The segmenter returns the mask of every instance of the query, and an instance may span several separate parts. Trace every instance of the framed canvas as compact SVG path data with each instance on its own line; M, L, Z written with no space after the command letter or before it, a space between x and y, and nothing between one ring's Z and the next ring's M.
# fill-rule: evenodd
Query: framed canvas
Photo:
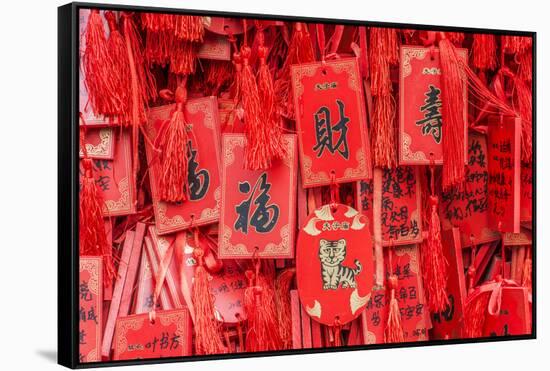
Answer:
M117 5L71 3L58 8L58 153L58 293L58 363L73 368L172 362L526 339L536 338L536 82L536 32L467 28Z

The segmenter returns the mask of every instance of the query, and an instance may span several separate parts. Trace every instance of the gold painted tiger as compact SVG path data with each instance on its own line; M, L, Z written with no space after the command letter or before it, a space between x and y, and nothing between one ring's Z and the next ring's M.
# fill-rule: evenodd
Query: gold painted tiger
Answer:
M356 282L355 277L362 271L362 266L358 259L354 260L355 269L342 265L343 262L346 256L346 240L344 239L334 240L336 241L321 239L319 249L319 256L321 263L321 273L323 281L323 290L330 290L328 289L337 290L340 286L343 288L356 288Z

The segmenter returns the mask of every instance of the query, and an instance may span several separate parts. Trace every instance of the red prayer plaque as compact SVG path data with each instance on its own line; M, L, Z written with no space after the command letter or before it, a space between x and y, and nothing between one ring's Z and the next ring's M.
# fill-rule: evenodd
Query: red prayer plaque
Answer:
M448 264L447 269L447 284L446 288L448 295L449 304L445 310L441 312L432 314L432 322L433 326L431 333L434 339L457 339L463 337L462 329L464 318L464 305L467 293L462 256L462 250L460 233L459 228L453 228L450 230L442 232L443 254Z
M202 59L206 59L226 61L230 61L231 57L231 46L228 37L208 32L206 32L204 36L203 42L200 46L197 52L197 57Z
M418 245L402 245L393 248L391 273L395 274L398 278L398 285L395 293L398 303L405 342L420 341L428 340L428 333L431 323L422 284ZM362 317L362 329L365 344L385 344L385 331L389 313L390 289L382 287L373 289L372 293ZM389 263L388 251L386 247L384 261Z
M114 152L114 160L97 159L92 160L93 166L93 174L104 203L103 212L104 216L116 216L127 215L135 213L135 206L136 200L135 183L133 175L130 135L129 130L121 130L121 135L117 133L117 139ZM81 166L80 175L82 176L83 171Z
M436 165L443 165L443 152L442 147L444 131L444 125L441 114L442 110L441 93L442 86L439 48L428 48L416 46L401 46L401 52L399 78L399 154L399 165L430 165L431 152ZM465 83L463 92L464 102L464 122L467 123L467 88ZM468 59L468 53L466 49L457 49L457 56L467 63ZM467 158L467 125L464 124L464 158Z
M520 178L521 174L520 159L520 153L521 119L513 117L497 116L489 117L488 148L489 157L488 164L488 205L491 225L493 229L503 232L520 233Z
M216 318L220 321L229 324L236 324L241 320L246 320L246 315L244 308L244 293L247 286L247 280L237 264L232 260L224 260L222 270L211 275L210 287L215 299L214 304Z
M520 189L521 193L520 198L520 220L523 222L531 222L533 218L532 217L533 187L533 183L532 164L521 161L521 182Z
M149 314L140 314L121 317L117 320L114 338L114 349L113 360L127 360L187 356L192 354L190 317L187 309L178 309L166 311L158 311L153 322L150 319Z
M296 210L296 174L297 160L295 135L283 135L287 155L285 159L276 161L270 169L255 171L244 169L244 151L246 144L246 139L244 135L236 134L223 134L222 153L222 210L220 223L218 256L223 259L232 258L247 258L252 257L257 248L257 257L262 258L292 258L294 254L294 237Z
M112 128L88 128L85 133L84 143L86 147L87 155L93 159L105 159L112 160L114 156L114 146L115 136ZM80 158L83 158L83 151L80 147Z
M298 237L296 263L297 285L301 301L308 315L320 323L331 326L338 320L342 324L348 323L359 316L370 298L373 285L373 255L372 240L368 227L366 217L348 205L336 204L337 206L325 205L315 210L306 220L305 225L301 227Z
M374 179L370 179L368 180L361 180L357 182L356 195L356 209L364 215L366 216L369 221L369 229L372 235L374 235L373 226L374 228L374 215L373 211L374 207Z
M393 169L375 169L373 182L374 186L373 203L374 215L380 215L380 220L375 220L374 223L380 223L382 236L382 246L418 243L422 242L421 197L421 184L418 178L418 168L410 166L399 166ZM378 208L379 213L375 212Z
M185 109L185 114L188 125L189 142L188 147L188 172L189 200L179 203L172 203L160 201L157 194L157 186L160 164L158 155L150 146L146 146L147 157L150 168L151 186L157 231L161 235L189 228L191 224L198 226L217 222L219 218L219 211L221 199L220 172L220 140L218 105L216 97L207 97L187 101ZM145 129L149 136L154 141L160 128L164 121L169 119L175 105L167 105L154 108L149 111L149 119Z
M291 66L291 76L296 114L297 129L299 138L302 183L305 188L331 184L331 177L338 183L371 178L371 163L364 98L362 90L362 83L356 58L331 61L310 63Z
M487 187L489 175L488 168L488 159L487 138L482 134L470 133L468 140L468 150L467 165L465 171L465 180L462 190L456 187L441 193L440 211L442 230L449 230L456 226L460 228L462 243L464 247L472 246L472 242L476 245L500 239L500 233L490 228Z
M500 307L500 311L495 315L487 314L483 332L483 336L503 336L531 334L531 318L529 296L527 288L521 287L503 287Z
M428 331L431 327L431 323L422 282L422 275L420 266L419 245L407 245L394 248L392 263L392 273L398 276L398 284L396 292L396 298L398 299L405 342L410 341L418 341L429 340ZM387 304L389 304L389 292L387 292Z
M79 360L81 363L86 362L94 362L101 361L102 328L103 324L103 304L102 291L103 287L102 276L102 258L94 256L80 256L79 263L79 301L80 305L79 312Z

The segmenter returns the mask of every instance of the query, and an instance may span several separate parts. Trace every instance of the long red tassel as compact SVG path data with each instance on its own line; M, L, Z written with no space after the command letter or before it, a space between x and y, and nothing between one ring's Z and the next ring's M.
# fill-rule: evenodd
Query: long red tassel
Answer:
M149 106L149 100L155 100L157 96L155 80L145 63L141 40L139 35L131 13L123 12L122 15L124 36L126 44L127 58L130 71L130 100L128 104L128 116L131 118L127 125L141 125L147 121L147 110Z
M204 27L202 17L194 16L174 15L174 34L178 39L193 42L202 42L204 34Z
M497 65L497 61L496 48L497 48L495 35L489 34L481 34L475 33L473 36L472 50L473 56L472 60L472 64L474 67L484 71L488 70L492 71L496 69Z
M259 31L260 44L258 50L258 54L260 62L257 81L259 101L261 102L261 119L263 123L257 133L260 138L259 142L266 150L266 157L263 162L258 164L260 169L265 169L270 168L273 159L279 159L284 157L286 153L282 135L282 123L280 115L276 110L273 83L271 73L266 63L266 59L268 50L264 45L263 31Z
M252 170L265 169L269 168L270 164L269 147L266 145L267 141L266 135L270 134L266 130L267 125L262 120L262 105L260 101L258 89L252 68L249 63L249 59L251 51L250 47L244 46L241 49L242 65L239 78L239 91L244 113L245 132L247 140L247 145L245 155L245 168Z
M390 65L398 62L398 53L397 30L393 29L372 27L370 30L370 41L368 50L370 73L370 84L373 97L374 109L371 119L372 148L375 166L380 167L391 168L396 165L396 152L394 123L396 115L395 104L392 92L392 84L390 76Z
M188 153L187 149L188 145L189 137L187 130L187 122L185 118L185 106L187 99L187 91L183 86L179 86L175 92L176 107L169 120L163 126L157 136L158 147L161 151L160 173L158 186L159 190L159 198L164 201L171 202L181 202L187 200Z
M108 242L106 234L102 210L103 202L93 175L93 164L87 153L84 141L84 129L81 128L80 135L80 147L84 154L84 158L81 161L84 172L81 178L81 187L79 197L79 249L80 255L102 256L103 260L104 287L109 287L113 279L116 275L113 262L112 253L112 249Z
M455 186L461 186L465 179L464 136L465 125L464 110L464 103L463 89L465 82L459 70L459 62L454 47L448 39L442 38L439 43L442 78L442 113L444 125L443 128L443 188L446 190Z
M91 9L86 28L86 46L83 56L83 68L85 76L85 84L88 92L89 102L93 111L97 115L109 115L113 112L116 112L116 108L120 103L117 99L117 88L112 79L111 72L111 68L112 63L107 44L107 40L102 17L97 9Z
M441 240L441 224L438 212L438 207L439 199L435 194L435 176L434 165L430 165L431 177L430 181L431 193L428 200L429 206L428 232L426 238L420 247L421 253L423 281L430 311L433 313L444 311L449 303L446 290L447 280L447 262L443 254L443 248Z
M401 316L398 302L395 294L398 284L398 277L393 274L388 277L388 283L390 290L390 298L388 318L386 325L384 334L384 338L386 343L396 343L403 342L404 338L402 326L401 321Z
M437 210L439 201L437 196L430 196L431 214L429 225L428 235L426 240L421 247L422 267L423 275L430 312L434 313L443 311L449 303L446 290L447 278L447 263L443 255L443 249L441 241L440 222L439 216Z
M128 64L128 56L125 41L119 30L115 13L107 10L105 17L108 23L110 31L107 43L108 51L111 58L110 72L109 73L113 83L116 87L116 105L110 115L115 117L119 123L124 123L128 122L130 118L125 116L128 112L127 106L130 100L130 94L129 87L131 86L130 79L130 70Z
M279 332L279 328L277 322L277 313L275 307L275 294L273 289L265 278L260 272L260 263L256 262L255 266L255 271L247 270L246 275L249 281L249 285L245 291L244 304L248 322L248 328L246 336L246 351L252 352L257 351L270 351L282 349L283 345Z
M214 312L214 302L209 283L209 275L204 265L204 251L198 246L196 240L196 246L193 253L197 263L195 270L193 284L193 302L195 313L195 321L194 325L196 354L210 354L223 353L225 349L221 338L220 323L216 320Z
M522 121L521 144L521 160L527 163L531 163L532 159L532 96L531 87L520 78L518 76L514 76L514 95L515 105L517 105L517 109Z
M187 75L195 73L196 59L196 52L198 44L192 42L181 40L174 38L173 41L170 54L170 72L180 75Z
M286 59L276 82L275 83L275 96L277 100L277 106L281 115L290 119L294 119L294 107L290 79L290 65L313 62L315 58L313 46L307 25L299 22L295 22L293 28L293 32L290 40Z
M292 286L295 274L295 268L288 268L280 273L277 277L275 284L275 299L277 310L277 316L280 336L283 344L283 349L292 349L292 322L291 313L290 290Z

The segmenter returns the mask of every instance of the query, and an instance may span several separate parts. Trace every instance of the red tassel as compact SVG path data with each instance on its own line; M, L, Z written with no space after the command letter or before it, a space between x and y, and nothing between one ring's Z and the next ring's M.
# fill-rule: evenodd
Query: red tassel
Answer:
M103 202L93 175L93 165L92 160L88 157L84 141L84 132L81 128L80 139L80 147L84 153L84 157L81 161L84 172L81 178L81 187L79 197L79 247L80 255L102 256L103 260L104 272L104 286L107 287L111 286L112 279L116 276L112 256L112 249L107 240L102 210Z
M514 99L522 121L521 146L521 160L530 164L532 161L532 98L531 87L518 77L514 75Z
M187 131L187 122L185 118L185 106L187 99L187 92L184 87L180 86L176 89L175 100L176 98L176 107L169 120L165 122L163 126L157 135L157 139L158 147L161 151L160 173L158 186L159 190L159 198L164 201L171 202L181 202L187 200L187 175L188 158L187 150L189 137Z
M478 289L472 293L467 299L465 304L464 325L464 330L466 338L476 338L482 336L484 326L487 313L488 304L491 292L487 291L480 293Z
M186 75L193 74L195 71L196 52L198 44L187 41L180 40L174 38L171 49L170 56L170 72L179 75Z
M130 72L130 100L128 104L128 116L131 120L126 124L131 125L141 125L147 121L147 111L149 104L149 100L155 100L157 97L155 82L151 73L145 64L144 54L142 50L141 40L134 22L132 14L124 12L122 17L123 21L123 28L126 45L128 65ZM137 145L133 147L137 150Z
M446 290L447 280L447 263L444 257L440 230L441 226L438 211L438 197L434 195L429 197L429 202L431 210L431 216L429 222L429 227L427 237L421 247L422 269L424 285L430 311L433 313L444 311L449 303Z
M490 34L481 34L475 33L473 36L472 51L473 55L472 62L473 66L481 70L495 70L497 66L496 46L496 39L494 35Z
M290 268L281 272L278 276L275 283L275 299L277 310L277 316L280 336L283 344L282 349L292 349L292 324L291 311L290 292L293 282L295 274L295 268Z
M395 343L404 342L404 338L402 326L401 321L401 316L399 306L395 294L398 284L398 277L393 274L388 278L388 282L390 290L390 298L388 318L385 329L384 338L386 343Z
M306 25L296 21L289 45L286 59L281 70L281 74L275 83L275 96L277 100L277 106L281 115L290 119L294 119L294 113L293 98L291 90L290 75L290 66L293 64L299 64L313 62L315 58L312 41Z
M215 316L214 299L209 284L209 275L204 266L203 251L200 247L195 247L193 253L197 263L195 270L193 284L193 304L195 312L195 321L194 325L196 354L215 354L224 352L225 348L221 339L220 323L216 320ZM198 240L195 245L198 246Z
M258 89L252 68L248 62L251 51L249 47L243 46L241 50L242 64L242 68L239 75L239 90L244 114L245 132L247 140L247 144L245 156L245 167L251 170L266 169L270 167L270 159L267 135L268 135L267 126L262 120L262 105L260 101Z
M164 68L169 63L173 42L173 37L168 32L162 31L153 31L147 30L144 53L145 59L149 66L158 65Z
M371 91L373 95L374 111L371 118L372 147L375 166L380 167L391 168L396 165L396 151L394 121L396 116L394 99L392 93L392 84L390 76L390 64L398 62L398 55L397 30L393 29L379 28L371 28L370 33L370 42L368 52L369 59Z
M107 41L102 17L97 9L91 9L86 29L86 46L83 56L83 68L85 76L85 83L89 98L89 102L93 111L97 115L108 115L116 111L116 107L120 105L117 93L117 87L114 82L111 69L112 63L107 44Z
M130 70L128 64L128 56L125 41L118 28L115 12L107 11L105 17L108 23L110 32L107 44L109 54L111 58L111 62L109 74L114 86L116 86L116 104L113 108L114 110L108 114L115 117L119 123L124 123L128 122L130 118L126 116L129 112L127 107L130 100L130 94L129 87L131 86L130 77Z
M259 351L271 351L283 349L283 343L280 336L277 322L277 315L275 307L275 294L273 289L266 280L259 272L260 265L258 261L255 271L247 270L246 275L249 281L249 285L245 291L244 304L248 322L248 328L246 338L246 351L250 352Z
M522 53L526 51L527 49L531 48L532 43L530 37L520 36L515 36L503 35L501 39L502 47L505 53L511 54Z
M446 37L456 46L458 47L462 46L465 36L464 33L460 32L445 32Z
M207 91L207 95L218 96L221 91L223 91L229 87L234 78L234 73L233 64L227 61L211 60L205 60L200 62L203 68L203 82Z
M368 50L370 73L371 83L370 81L371 91L374 96L391 95L392 89L392 85L390 75L390 65L398 63L398 44L397 29L374 27L370 29L369 46Z
M261 122L263 123L258 129L257 133L260 138L259 143L264 148L265 154L265 162L259 164L259 169L265 169L270 168L273 159L279 159L285 156L286 150L283 142L282 131L282 123L281 118L276 109L275 103L274 90L271 73L266 63L267 52L267 48L263 46L263 32L259 31L260 43L258 50L258 54L260 61L260 65L257 80L259 101L261 102Z
M204 29L202 17L194 16L174 15L174 34L178 39L187 41L192 42L202 42L204 34Z
M141 13L141 21L142 25L146 30L154 32L173 31L174 27L174 17L172 14L158 13Z
M452 187L462 185L465 178L464 137L465 124L464 111L463 83L465 83L459 69L459 61L454 47L448 39L441 39L439 43L442 75L441 74L442 84L441 94L442 96L443 136L443 188L446 190Z

